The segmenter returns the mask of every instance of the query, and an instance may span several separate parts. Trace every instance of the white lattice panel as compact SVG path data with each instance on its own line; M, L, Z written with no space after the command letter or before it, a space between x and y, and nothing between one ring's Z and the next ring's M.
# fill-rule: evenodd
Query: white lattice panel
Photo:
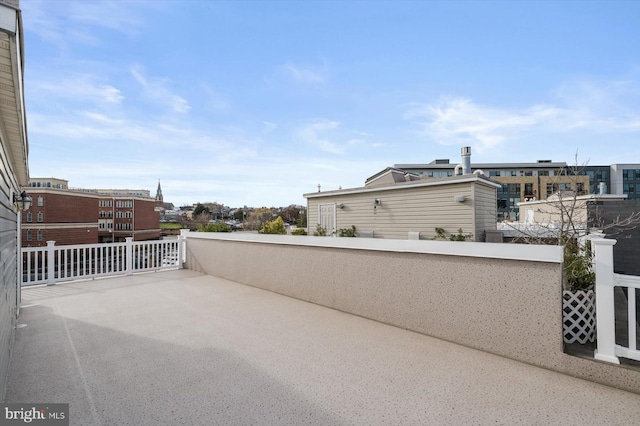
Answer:
M595 293L591 290L586 292L582 291L575 292L563 291L563 329L564 341L567 343L573 343L577 342L583 344L589 342L594 342L596 337L595 328L596 321L595 308Z

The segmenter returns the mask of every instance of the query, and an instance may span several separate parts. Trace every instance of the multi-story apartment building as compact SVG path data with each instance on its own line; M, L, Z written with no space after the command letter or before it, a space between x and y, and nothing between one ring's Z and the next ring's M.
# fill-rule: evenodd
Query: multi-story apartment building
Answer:
M471 164L472 170L480 170L486 175L502 185L497 194L498 210L498 220L518 220L520 202L544 199L560 191L573 191L579 195L602 192L610 194L628 194L629 199L640 198L640 164L616 164L608 166L593 166L573 167L564 162L554 162L550 160L539 160L534 163L479 163ZM449 159L438 159L426 164L396 164L393 168L425 178L433 178L453 176L456 172L457 163L451 163Z
M155 210L157 203L148 190L86 189L69 189L67 180L52 178L35 178L30 180L28 189L33 201L32 208L22 213L22 234L23 246L45 246L47 241L55 241L59 245L96 243L101 242L122 242L127 236L137 240L160 239L159 212Z
M140 240L159 239L160 235L159 223L160 213L156 208L157 204L154 198L144 198L137 196L115 195L111 196L101 193L98 205L98 229L100 242L119 242L124 241L126 237L133 237L136 241Z

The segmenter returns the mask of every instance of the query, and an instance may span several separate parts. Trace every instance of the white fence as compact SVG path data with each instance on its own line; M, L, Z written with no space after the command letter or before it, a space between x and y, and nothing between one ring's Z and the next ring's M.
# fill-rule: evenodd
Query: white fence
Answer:
M21 266L22 286L41 284L54 284L58 282L117 275L130 275L136 272L153 271L181 268L183 263L183 253L184 237L171 240L133 242L132 238L128 237L124 243L112 243L77 245L55 246L55 241L48 241L46 247L22 248L21 253Z
M640 289L640 277L615 274L613 267L613 250L616 240L610 239L597 238L591 240L595 256L596 290L597 340L597 349L594 357L600 360L619 364L618 356L640 361L640 352L637 347L637 322L636 289ZM614 295L615 287L620 287L627 292L627 307L628 339L627 346L616 344L615 329L615 302Z

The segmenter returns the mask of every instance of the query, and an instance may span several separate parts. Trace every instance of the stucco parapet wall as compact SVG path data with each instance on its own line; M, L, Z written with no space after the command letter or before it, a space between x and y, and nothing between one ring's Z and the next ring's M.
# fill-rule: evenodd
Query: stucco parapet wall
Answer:
M462 242L415 240L370 239L329 237L272 235L241 233L222 233L184 232L181 234L190 238L286 245L362 250L429 254L485 258L530 261L537 262L562 263L563 258L561 246L490 243L480 242Z

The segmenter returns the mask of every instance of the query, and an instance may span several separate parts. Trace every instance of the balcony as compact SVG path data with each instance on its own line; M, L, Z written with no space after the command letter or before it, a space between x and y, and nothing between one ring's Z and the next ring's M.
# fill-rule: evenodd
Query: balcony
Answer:
M5 402L70 402L71 424L423 424L604 423L631 424L640 417L640 395L551 371L577 366L620 387L637 385L639 374L621 367L562 354L561 335L559 318L546 318L548 278L557 273L554 257L527 246L507 254L497 245L483 244L494 252L489 259L481 243L449 243L297 237L266 238L233 234L189 236L186 240L186 269L70 281L52 286L36 285L24 288ZM485 278L497 265L515 276L524 269L531 273L508 285ZM503 307L514 291L528 297L521 307ZM536 316L533 326L516 319Z

